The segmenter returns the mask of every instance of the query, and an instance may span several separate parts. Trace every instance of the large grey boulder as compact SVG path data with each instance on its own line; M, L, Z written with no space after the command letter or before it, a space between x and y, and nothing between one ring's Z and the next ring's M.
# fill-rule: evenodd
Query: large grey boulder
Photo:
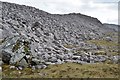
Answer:
M9 62L12 56L11 55L11 54L4 50L2 52L2 61L5 63L9 64Z
M25 54L23 53L16 53L16 54L12 56L10 60L10 64L16 64L16 63L21 61L23 58L24 56L25 58Z
M24 58L20 60L17 66L26 67L30 66L29 65L27 61L26 62L26 58L25 60Z

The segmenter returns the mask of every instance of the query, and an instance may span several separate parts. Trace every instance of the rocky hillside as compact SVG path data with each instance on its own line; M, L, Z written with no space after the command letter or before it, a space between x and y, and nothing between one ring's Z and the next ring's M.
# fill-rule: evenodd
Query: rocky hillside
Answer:
M103 24L96 18L95 18L78 13L73 13L61 15L62 14L51 14L41 10L37 9L36 8L23 5L13 4L14 3L1 2L2 6L0 10L1 10L2 14L0 22L0 31L2 34L0 45L2 56L2 62L0 63L5 63L17 66L26 67L45 68L48 66L46 65L55 64L61 64L67 62L73 62L82 64L84 63L88 64L89 63L104 62L108 60L110 60L116 64L119 57L120 56L117 56L118 52L117 45L117 30L111 27L114 25ZM113 26L117 27L119 26L115 25Z

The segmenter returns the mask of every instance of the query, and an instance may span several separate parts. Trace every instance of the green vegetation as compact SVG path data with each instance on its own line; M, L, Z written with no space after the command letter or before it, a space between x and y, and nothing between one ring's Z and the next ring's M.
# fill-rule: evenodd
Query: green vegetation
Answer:
M26 54L29 53L29 49L30 51L29 46L29 42L25 41L24 44L24 50ZM20 47L21 44L18 40L15 45L14 45L12 50L13 52L17 51Z
M120 55L118 52L111 52L111 55L115 56L116 55Z
M106 51L101 49L102 50L99 50L95 51L95 55L107 55L107 52ZM120 54L117 52L109 52L109 55L115 56Z
M21 70L9 69L10 66L8 65L3 65L3 77L16 78L70 78L68 77L73 78L89 78L87 77L92 78L116 78L120 75L117 74L119 73L118 66L117 64L108 64L104 63L88 64L82 64L84 65L73 63L63 63L65 64L54 65L50 65L45 69L41 69L33 70L30 68L26 68L20 71Z
M2 76L2 70L0 70L0 80L1 80Z
M0 39L0 46L4 41L5 43L5 39Z
M95 55L106 55L106 52L103 50L99 50L95 52Z
M29 48L26 46L24 46L24 50L27 54L29 52Z
M102 40L91 40L87 42L93 43L100 46L100 45L103 46L111 47L118 46L118 44L114 42L110 41Z
M30 52L29 43L30 42L26 41L24 43L24 50L26 54L29 54Z
M12 52L13 52L17 51L20 47L20 43L21 42L17 41L12 50Z
M97 52L94 54L98 55L100 54L101 55L118 55L118 43L112 41L100 40L90 40L86 42L88 43L92 43L100 47L103 47L97 50L99 51L95 51Z
M2 40L0 40L0 46L2 44Z

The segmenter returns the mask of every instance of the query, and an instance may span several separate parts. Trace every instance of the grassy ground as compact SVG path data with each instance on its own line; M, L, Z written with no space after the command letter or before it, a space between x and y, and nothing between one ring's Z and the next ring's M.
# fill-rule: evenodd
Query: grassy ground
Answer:
M67 63L56 65L50 65L45 69L41 69L33 70L30 68L26 68L22 70L10 69L10 65L2 65L3 69L2 77L5 78L89 78L87 77L92 78L118 78L119 76L119 72L118 68L119 69L117 64L113 64L109 61L107 61L104 63L88 64L82 64L84 65L80 64L72 63ZM91 43L93 43L99 46L103 46L108 47L105 49L110 50L114 50L115 48L117 49L118 44L114 42L110 41L102 40L91 40L86 42ZM96 53L97 54L102 54L102 55L106 54L105 50L101 50ZM63 45L67 48L71 48L76 47L75 45ZM119 53L115 52L109 52L113 55L117 55ZM26 53L28 49L25 48ZM2 43L1 41L0 43ZM108 63L110 64L107 64Z
M87 77L92 78L117 78L119 76L118 73L119 72L118 69L118 65L116 64L108 64L104 63L106 64L101 63L91 64L85 64L81 65L83 64L69 63L63 63L65 64L54 65L50 65L45 69L43 69L33 70L29 68L26 68L22 70L9 69L9 65L3 65L3 72L2 76L4 77L11 78L89 78Z
M108 46L109 48L109 46L113 47L114 46L118 46L118 43L112 42L112 41L100 40L89 40L91 41L87 41L93 43L97 45Z
M90 40L86 42L88 43L92 43L98 46L101 46L105 48L98 50L98 54L107 55L105 54L110 55L118 55L119 54L118 51L118 43L116 42L103 40ZM100 53L99 54L99 52L100 52Z
M0 80L1 80L2 76L2 72L0 72Z

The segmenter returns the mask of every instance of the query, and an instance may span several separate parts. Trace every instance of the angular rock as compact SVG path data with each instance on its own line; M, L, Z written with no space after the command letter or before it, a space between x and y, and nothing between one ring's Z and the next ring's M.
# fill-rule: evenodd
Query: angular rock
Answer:
M24 56L25 58L25 54L23 53L19 53L21 54L16 54L12 56L10 60L10 64L16 64L16 63L21 61L23 58Z
M9 64L11 57L12 57L11 54L4 50L2 52L2 61L5 63Z

